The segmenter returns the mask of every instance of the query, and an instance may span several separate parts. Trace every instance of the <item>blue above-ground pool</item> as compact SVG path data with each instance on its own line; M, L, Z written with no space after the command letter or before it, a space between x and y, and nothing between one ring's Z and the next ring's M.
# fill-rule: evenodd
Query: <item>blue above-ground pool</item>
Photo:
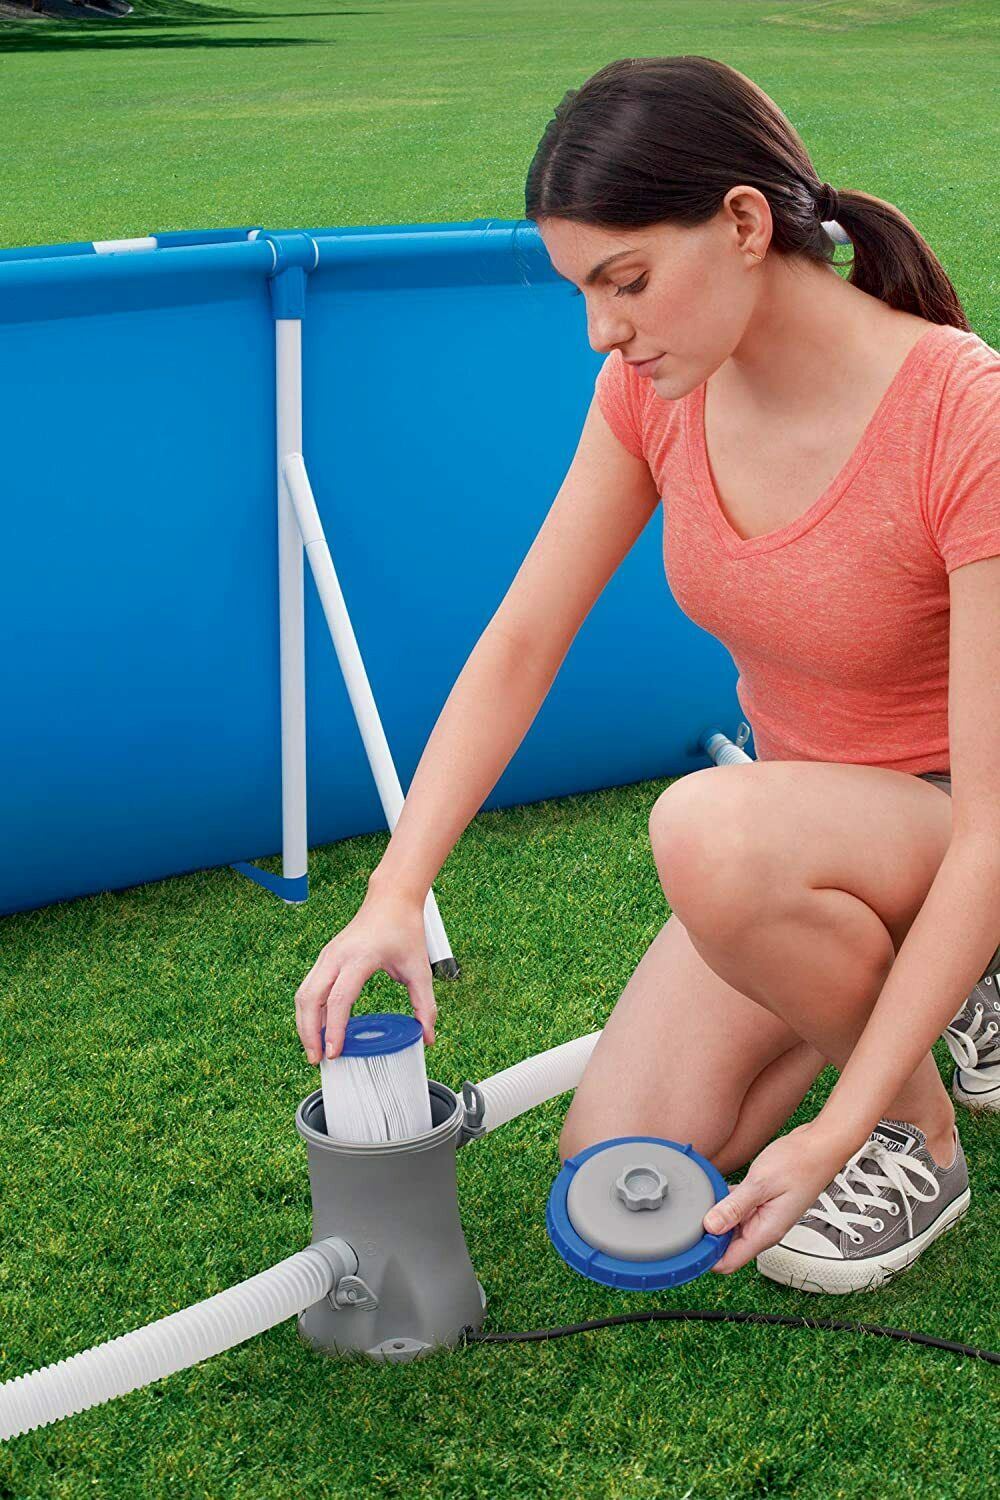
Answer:
M323 528L401 785L405 789L453 682L514 577L571 464L599 368L572 286L556 274L532 222L494 221L269 232L249 228L0 251L1 403L6 421L3 527L0 913L261 857L283 849L279 640L276 322L301 319L301 446ZM497 807L692 770L710 764L698 732L739 720L731 656L675 606L663 573L661 513L656 513L583 625L533 726L484 806ZM313 579L305 570L307 837L309 847L388 826Z

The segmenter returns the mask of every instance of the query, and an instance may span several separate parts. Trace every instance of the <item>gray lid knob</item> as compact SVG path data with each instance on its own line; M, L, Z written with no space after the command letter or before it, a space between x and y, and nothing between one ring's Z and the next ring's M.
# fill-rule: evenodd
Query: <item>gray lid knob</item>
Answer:
M661 1207L668 1184L667 1179L653 1164L642 1163L627 1167L615 1181L615 1192L628 1210L635 1211L643 1209L655 1210Z
M705 1237L703 1218L716 1200L715 1186L701 1165L686 1153L692 1149L660 1139L631 1138L602 1144L572 1171L566 1193L566 1213L572 1230L592 1249L627 1262L661 1261L691 1249ZM641 1201L648 1198L650 1211L638 1211ZM649 1180L644 1184L632 1175L638 1173Z

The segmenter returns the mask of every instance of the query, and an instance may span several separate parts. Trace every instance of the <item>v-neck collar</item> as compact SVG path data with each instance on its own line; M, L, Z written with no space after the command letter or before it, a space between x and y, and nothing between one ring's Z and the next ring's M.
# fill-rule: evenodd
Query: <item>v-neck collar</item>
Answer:
M774 550L792 541L815 525L837 502L869 455L910 380L931 352L944 329L950 329L952 325L936 324L931 327L910 347L849 458L820 495L803 513L779 529L749 538L741 538L724 513L712 478L707 452L704 418L706 386L704 382L694 391L687 405L686 438L694 481L702 502L708 509L726 551L733 557L746 557Z

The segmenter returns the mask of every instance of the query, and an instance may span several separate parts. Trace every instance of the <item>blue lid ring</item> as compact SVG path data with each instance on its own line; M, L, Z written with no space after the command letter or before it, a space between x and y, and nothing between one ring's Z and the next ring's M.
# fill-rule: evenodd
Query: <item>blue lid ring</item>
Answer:
M732 1230L718 1236L705 1232L697 1242L685 1251L661 1260L631 1260L618 1258L594 1247L582 1238L571 1222L567 1207L567 1198L574 1175L585 1162L610 1147L626 1144L653 1144L674 1149L698 1165L707 1177L716 1202L728 1196L730 1189L718 1169L690 1145L650 1136L627 1136L601 1142L587 1148L565 1162L550 1192L546 1208L546 1227L555 1248L569 1266L588 1278L606 1286L631 1290L650 1291L683 1284L711 1269L724 1254L732 1237Z

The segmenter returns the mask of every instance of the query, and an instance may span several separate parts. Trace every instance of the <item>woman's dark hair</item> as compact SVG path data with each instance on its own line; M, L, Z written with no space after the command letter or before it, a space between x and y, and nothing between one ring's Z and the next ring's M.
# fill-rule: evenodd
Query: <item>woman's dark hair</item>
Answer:
M774 224L770 248L782 254L851 267L849 282L894 308L969 331L970 326L951 281L926 241L895 206L862 192L838 191L839 205L835 218L853 243L853 258L834 262L832 240L822 228L817 206L821 184L797 131L766 93L740 72L713 58L686 55L616 60L564 95L545 131L530 166L525 189L526 217L578 221L603 229L635 229L668 222L691 228L713 218L730 188L741 183L757 188L768 200Z

